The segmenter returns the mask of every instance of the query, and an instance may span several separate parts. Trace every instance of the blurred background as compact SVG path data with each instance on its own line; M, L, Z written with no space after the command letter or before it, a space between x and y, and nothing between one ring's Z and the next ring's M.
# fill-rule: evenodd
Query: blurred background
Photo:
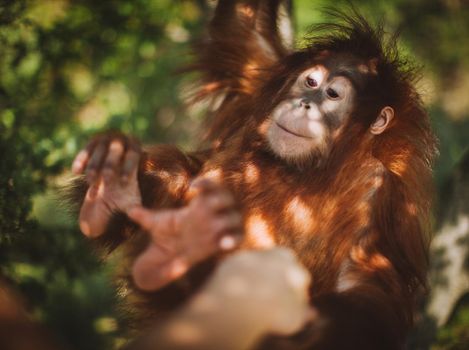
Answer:
M215 2L203 0L121 0L112 1L77 0L0 0L0 273L21 292L33 317L54 331L63 343L76 350L113 349L124 341L108 269L99 263L78 231L76 222L69 217L57 197L57 188L70 176L69 167L73 157L91 135L102 130L117 128L135 135L148 143L171 142L187 149L197 141L197 130L203 115L202 110L184 108L184 98L191 76L176 74L178 69L190 61L189 43L202 33ZM435 210L435 231L438 240L433 248L431 281L435 293L426 304L434 316L423 313L417 330L409 342L409 349L469 349L469 43L469 0L364 0L351 2L373 22L384 18L388 31L401 31L401 51L422 66L423 79L419 83L419 88L430 113L434 129L440 140L440 154L435 173L437 192ZM298 41L311 24L323 19L320 8L328 5L346 6L346 0L293 0L292 14Z

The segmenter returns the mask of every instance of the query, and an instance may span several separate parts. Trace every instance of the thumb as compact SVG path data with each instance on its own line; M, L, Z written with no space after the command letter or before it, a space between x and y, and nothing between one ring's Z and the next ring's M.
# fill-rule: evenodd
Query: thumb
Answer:
M149 232L153 235L162 236L173 233L174 229L175 210L158 210L160 211L151 210L141 207L135 207L128 211L128 217L132 220L138 224L145 230Z
M140 225L143 229L147 230L151 230L153 226L153 211L144 208L140 206L138 206L131 209L127 212L128 217L135 222Z
M189 202L196 197L200 195L206 194L214 191L221 186L211 179L207 178L199 177L192 181L185 195L186 202Z

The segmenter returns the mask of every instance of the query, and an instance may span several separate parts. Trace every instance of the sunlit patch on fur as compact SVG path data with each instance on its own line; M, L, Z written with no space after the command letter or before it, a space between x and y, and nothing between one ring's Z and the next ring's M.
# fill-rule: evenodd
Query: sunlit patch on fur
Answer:
M374 271L390 269L392 267L390 261L386 257L381 254L377 253L368 254L361 246L354 246L351 251L351 258L355 264L356 263L360 265L361 269Z
M246 223L246 241L250 247L263 248L270 248L275 246L275 243L273 235L266 220L262 216L258 214L253 214L247 218Z
M357 70L361 73L367 75L365 74L377 75L377 67L378 61L375 59L373 59L366 63L362 63L357 65Z
M255 13L252 7L245 4L237 4L236 7L236 11L240 16L241 17L245 17L251 19L253 18Z
M217 90L220 88L220 83L218 82L212 82L204 85L202 89L204 91L202 92L207 94Z
M401 149L399 154L395 156L393 160L389 165L388 167L390 171L399 176L403 176L406 171L408 167L409 161L411 159L411 155L409 150Z
M215 182L221 182L223 173L222 174L222 170L219 168L213 168L215 169L210 169L210 170L203 174L203 177Z
M271 123L272 122L268 119L265 120L265 121L261 123L257 129L258 133L261 135L266 135L268 130Z
M253 91L252 79L258 74L259 70L259 69L258 65L254 62L248 62L243 66L242 71L242 77L240 80L241 89L247 93L252 93Z
M259 181L259 176L260 176L258 167L252 163L248 163L245 168L243 173L244 177L244 181L249 184L253 184Z
M360 73L364 74L368 74L370 70L369 71L369 67L365 64L359 64L357 68Z
M373 179L373 186L375 190L381 188L384 182L384 180L382 174L380 173L381 174L376 174Z
M358 224L360 228L364 228L368 226L370 223L370 221L371 207L369 202L365 200L360 201L355 207L355 211L357 218L357 224Z
M219 139L215 139L212 143L213 148L218 148L221 144L222 141Z
M383 186L384 182L383 176L382 173L377 171L375 175L374 174L371 180L371 184L368 193L365 198L365 202L366 201L370 200L373 196L375 196L378 190Z
M359 285L360 281L358 277L350 271L351 265L349 261L345 261L341 264L343 265L340 267L339 275L337 280L336 289L339 292L343 292L351 289Z
M173 174L167 171L164 170L160 170L156 172L156 174L162 181L166 186L166 190L172 195L178 195L180 190L187 184L188 178L189 177L179 174Z
M170 172L166 170L157 170L152 172L162 181L161 186L164 186L165 190L172 195L178 195L180 190L187 184L188 178L186 175L180 174L175 174Z
M407 203L406 206L406 208L409 214L413 216L416 216L417 214L417 208L415 204L413 203Z
M165 182L171 180L173 176L169 171L163 170L157 170L155 175Z
M366 260L367 256L366 252L364 250L361 246L357 245L359 246L354 246L351 251L351 257L353 261L357 262L361 262Z
M390 269L391 265L390 261L382 255L377 253L371 255L369 259L369 263L371 267L377 270Z
M298 196L296 196L286 205L285 210L288 218L290 218L293 224L296 231L303 233L308 233L313 224L312 213L310 207Z
M245 76L249 77L253 75L253 73L255 73L258 68L258 65L254 62L252 62L248 61L243 67L243 72Z

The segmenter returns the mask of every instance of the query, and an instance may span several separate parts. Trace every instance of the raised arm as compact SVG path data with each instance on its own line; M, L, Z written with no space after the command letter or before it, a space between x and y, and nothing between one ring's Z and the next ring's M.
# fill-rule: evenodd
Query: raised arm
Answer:
M289 1L275 0L247 0L243 1L229 0L220 0L210 23L206 39L195 46L195 62L190 68L200 73L200 83L194 94L195 100L213 100L217 101L208 134L208 140L225 137L227 130L238 129L238 121L243 122L241 105L249 99L258 89L259 83L263 72L287 54L292 44L292 32L289 14Z
M213 18L209 26L208 36L196 49L197 62L193 67L202 73L202 78L205 84L200 90L200 94L209 94L215 92L224 92L240 94L251 94L260 70L266 69L287 53L285 42L289 39L283 39L279 29L280 13L285 17L286 11L282 5L286 1L276 0L249 0L245 1L225 0L220 0L217 7Z

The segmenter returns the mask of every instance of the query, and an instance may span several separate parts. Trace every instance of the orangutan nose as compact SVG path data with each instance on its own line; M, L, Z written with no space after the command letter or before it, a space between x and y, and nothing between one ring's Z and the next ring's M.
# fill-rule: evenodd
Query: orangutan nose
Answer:
M310 109L311 107L308 100L302 99L300 102L300 107L302 107L306 109Z

